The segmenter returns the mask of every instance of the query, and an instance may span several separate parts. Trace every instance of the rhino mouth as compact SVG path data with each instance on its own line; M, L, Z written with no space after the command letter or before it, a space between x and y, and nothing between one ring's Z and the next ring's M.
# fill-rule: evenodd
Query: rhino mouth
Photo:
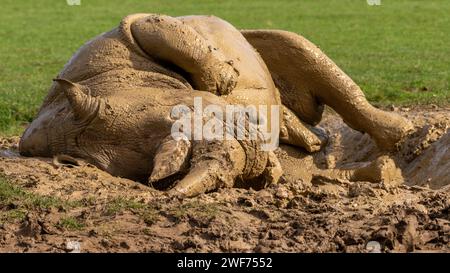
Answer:
M26 156L41 156L46 157L50 156L48 135L49 129L51 125L51 117L47 114L45 115L40 115L25 131L19 143L19 151L21 155Z

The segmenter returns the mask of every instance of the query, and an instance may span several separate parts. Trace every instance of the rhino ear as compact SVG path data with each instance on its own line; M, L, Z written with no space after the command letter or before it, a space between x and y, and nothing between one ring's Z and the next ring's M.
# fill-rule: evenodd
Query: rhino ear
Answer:
M99 100L96 98L84 93L81 89L79 85L65 79L58 78L54 80L58 86L63 91L71 106L74 112L74 116L78 119L85 119L95 114L98 109L99 105Z

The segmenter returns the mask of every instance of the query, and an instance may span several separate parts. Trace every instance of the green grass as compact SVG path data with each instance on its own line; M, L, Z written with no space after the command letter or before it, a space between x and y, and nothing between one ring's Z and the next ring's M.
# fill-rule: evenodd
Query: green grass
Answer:
M169 214L177 220L179 220L189 216L190 215L194 215L198 218L205 219L213 219L218 214L219 210L217 203L205 204L198 201L188 201L182 204L179 206L169 209Z
M371 101L381 104L449 103L450 61L450 0L421 1L417 0L382 0L382 6L368 6L365 0L312 0L298 1L282 0L240 1L236 0L212 1L174 0L170 1L114 0L81 0L81 6L68 6L65 0L21 0L2 0L0 4L0 134L19 134L26 123L31 121L43 99L51 82L72 54L86 41L100 33L115 27L123 16L137 12L162 13L175 16L189 14L214 14L229 21L239 28L278 28L300 33L318 45L361 86Z
M146 224L151 225L157 222L159 218L159 213L152 205L139 202L135 200L121 197L119 197L109 200L105 210L106 214L114 216L121 213L125 211L130 211L141 218Z
M107 206L106 209L106 213L109 215L114 215L122 212L126 210L132 210L134 211L144 209L146 208L146 204L138 202L137 201L121 197L119 197L113 199L109 201Z
M4 178L0 176L0 209L7 207L13 207L16 209L23 209L28 210L37 209L62 208L70 208L78 206L78 202L71 202L62 200L56 197L36 194L23 190L22 188L13 184L9 182Z
M2 222L21 221L25 219L26 214L30 211L38 211L53 208L62 208L67 209L79 206L79 202L73 202L65 201L55 197L36 194L24 190L20 187L11 183L5 178L0 175L0 223Z
M85 225L77 219L73 217L68 216L60 219L57 225L58 227L63 228L69 230L81 230Z
M94 197L90 197L74 201L66 201L56 197L37 194L28 191L17 185L16 185L0 174L0 224L7 222L22 222L26 217L29 212L39 212L53 208L66 213L58 222L56 226L62 228L69 230L79 230L85 227L85 223L81 220L67 214L73 209L92 206L97 204ZM115 216L129 210L136 215L147 224L151 225L155 223L159 220L159 213L152 205L139 202L135 200L122 197L119 197L109 200L104 205L106 215Z

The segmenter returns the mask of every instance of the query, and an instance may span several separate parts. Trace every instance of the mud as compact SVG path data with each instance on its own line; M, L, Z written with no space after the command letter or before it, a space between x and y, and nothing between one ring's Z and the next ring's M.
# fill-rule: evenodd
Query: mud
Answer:
M333 112L327 110L320 125L330 137L327 145L319 152L312 154L295 147L283 145L276 152L285 172L279 183L262 190L236 188L220 190L189 199L179 199L133 181L113 176L81 161L68 158L53 159L20 157L18 153L18 138L1 139L0 144L0 174L8 179L9 183L27 192L10 199L1 186L0 198L0 252L34 252L39 251L62 252L152 252L363 252L376 251L378 242L383 252L450 252L450 215L450 134L448 128L450 124L450 109L412 109L402 108L399 113L413 122L417 132L400 144L398 152L389 154L380 151L369 136L352 130ZM361 181L352 183L351 176L330 178L326 174L336 168L370 167L370 162L389 166L388 178L379 183ZM38 201L48 196L59 201Z

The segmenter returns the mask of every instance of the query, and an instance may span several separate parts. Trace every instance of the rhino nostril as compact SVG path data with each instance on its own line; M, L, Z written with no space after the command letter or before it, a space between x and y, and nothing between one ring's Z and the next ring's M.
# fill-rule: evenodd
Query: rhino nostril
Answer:
M28 157L32 156L31 152L29 150L25 150L24 152L24 150L20 150L20 155Z
M39 128L31 128L31 130L27 130L22 137L19 144L19 151L21 155L26 156L46 156L48 153L48 145L47 136L45 131Z

